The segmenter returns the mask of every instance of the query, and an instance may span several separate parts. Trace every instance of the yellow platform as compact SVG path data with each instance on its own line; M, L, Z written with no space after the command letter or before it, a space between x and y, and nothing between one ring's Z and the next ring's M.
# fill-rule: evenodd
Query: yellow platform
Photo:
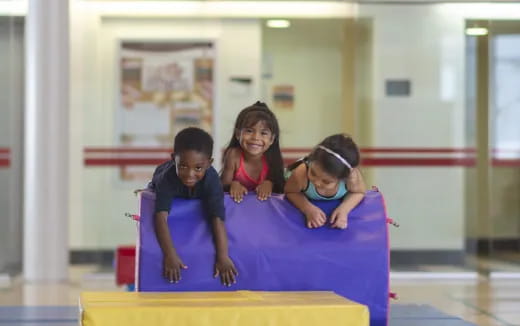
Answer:
M325 326L369 326L369 312L366 306L350 301L331 292L262 292L238 291L236 292L181 292L177 293L115 292L92 292L82 293L80 298L81 320L83 326L171 326L258 326L263 325L298 326L309 326L314 325Z

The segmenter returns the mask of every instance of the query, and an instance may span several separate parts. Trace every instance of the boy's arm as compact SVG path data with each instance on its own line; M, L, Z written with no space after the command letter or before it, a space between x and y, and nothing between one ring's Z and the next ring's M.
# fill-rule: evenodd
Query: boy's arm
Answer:
M214 277L220 276L222 283L227 286L231 286L232 284L236 283L236 277L238 274L233 262L230 258L228 252L228 242L227 235L224 223L219 217L212 218L212 226L214 239L216 250L216 255L215 272Z
M326 220L326 217L323 211L311 203L308 199L302 192L305 189L307 181L307 171L306 167L303 163L294 169L291 175L285 185L284 191L288 200L305 215L307 227L312 228L319 227L325 224Z
M181 281L181 276L180 269L187 269L187 267L182 261L178 255L173 244L173 241L170 234L167 222L168 215L168 211L160 211L155 214L155 231L158 241L163 253L163 276L170 281L170 283Z
M216 251L216 255L214 275L215 277L219 276L224 285L229 286L236 282L235 277L237 273L236 269L232 261L229 257L228 250L228 242L227 235L223 219L225 218L224 195L218 175L214 169L210 168L206 173L205 182L203 192L203 201L206 208L207 216L211 218L211 224Z

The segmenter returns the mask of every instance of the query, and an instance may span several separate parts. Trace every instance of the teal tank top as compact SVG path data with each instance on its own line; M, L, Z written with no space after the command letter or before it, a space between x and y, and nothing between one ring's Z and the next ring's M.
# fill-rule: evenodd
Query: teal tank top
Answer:
M313 183L309 180L306 188L303 192L308 199L313 200L335 200L342 199L348 192L346 185L344 181L340 181L337 192L334 196L326 197L319 194L315 187ZM285 173L285 178L286 180L291 176L292 171L286 170ZM302 160L306 167L308 170L308 161Z
M313 200L333 200L342 199L348 192L344 181L340 181L337 192L334 196L326 197L323 196L318 193L313 183L309 181L307 187L304 191L305 196L310 199Z

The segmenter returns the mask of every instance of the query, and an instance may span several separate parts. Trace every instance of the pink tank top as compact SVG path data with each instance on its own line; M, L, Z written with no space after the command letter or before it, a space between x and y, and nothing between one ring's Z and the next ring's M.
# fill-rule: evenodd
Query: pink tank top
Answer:
M244 166L244 156L241 152L239 167L235 173L233 180L239 182L250 191L255 190L255 188L263 182L267 177L269 170L265 156L262 156L262 169L258 179L256 180L252 179L247 173Z

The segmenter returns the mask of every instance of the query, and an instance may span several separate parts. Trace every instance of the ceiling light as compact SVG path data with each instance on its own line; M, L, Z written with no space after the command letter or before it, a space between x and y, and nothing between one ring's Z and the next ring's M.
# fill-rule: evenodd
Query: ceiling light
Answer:
M268 20L266 24L268 26L266 27L275 28L286 28L290 27L290 21L286 20Z
M487 28L479 27L472 27L470 28L466 28L466 34L472 36L483 36L488 34L488 30Z

